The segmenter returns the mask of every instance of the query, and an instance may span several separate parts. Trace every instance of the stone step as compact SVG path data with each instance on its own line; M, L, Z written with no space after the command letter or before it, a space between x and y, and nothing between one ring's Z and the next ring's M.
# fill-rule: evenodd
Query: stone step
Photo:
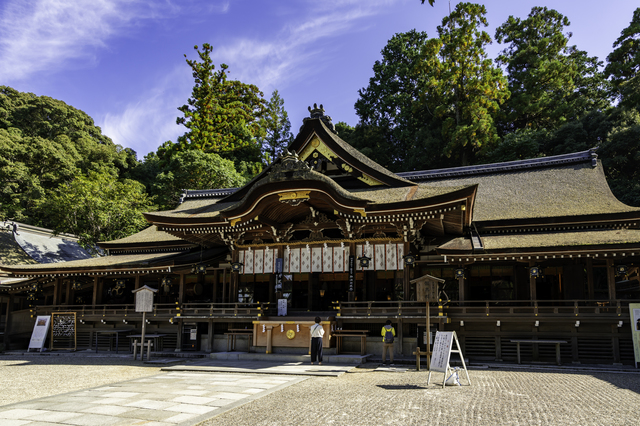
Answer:
M310 363L311 359L310 355L275 353L271 354L261 353L234 352L218 352L216 353L211 353L209 357L215 360L259 361L286 362L301 362ZM355 365L364 364L371 355L363 355L350 354L332 355L323 355L323 363L338 364L350 364Z

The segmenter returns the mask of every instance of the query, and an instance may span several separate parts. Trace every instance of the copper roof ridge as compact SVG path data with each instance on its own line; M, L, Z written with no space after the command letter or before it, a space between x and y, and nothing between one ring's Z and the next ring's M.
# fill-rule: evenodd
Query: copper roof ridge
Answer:
M455 177L474 175L505 172L570 164L590 161L593 168L597 166L597 155L595 152L598 148L592 148L585 151L546 157L497 163L449 168L409 172L398 172L397 175L409 180L426 180Z

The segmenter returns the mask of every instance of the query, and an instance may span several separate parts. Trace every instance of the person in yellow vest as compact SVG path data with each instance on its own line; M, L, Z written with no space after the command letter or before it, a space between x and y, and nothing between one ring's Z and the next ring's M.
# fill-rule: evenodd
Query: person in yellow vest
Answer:
M391 320L387 320L386 325L382 327L381 333L383 342L382 359L382 363L385 364L386 360L387 351L389 352L390 360L390 365L393 366L394 354L394 341L396 334L394 327L390 324L392 324Z

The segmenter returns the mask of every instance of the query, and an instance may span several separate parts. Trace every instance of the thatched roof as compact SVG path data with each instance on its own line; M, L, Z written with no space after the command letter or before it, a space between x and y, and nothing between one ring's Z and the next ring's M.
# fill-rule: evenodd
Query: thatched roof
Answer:
M525 248L538 249L549 248L578 247L635 244L640 244L640 229L616 229L614 230L579 230L563 232L544 232L509 234L489 235L482 237L484 251L488 253L508 252L515 251ZM472 244L469 238L459 237L439 246L438 251L444 254L452 254L456 252L472 253Z
M595 161L589 156L576 153L574 162L554 162L555 157L546 157L547 161L538 161L532 165L528 162L510 162L508 167L502 167L498 164L476 167L476 173L470 168L465 168L465 172L455 175L457 169L448 169L446 173L442 171L436 171L430 176L429 171L412 173L415 179L431 186L446 187L456 187L477 184L478 190L473 213L474 222L555 217L606 214L632 212L640 212L640 208L627 206L616 199L607 184L602 166L600 162L594 167Z

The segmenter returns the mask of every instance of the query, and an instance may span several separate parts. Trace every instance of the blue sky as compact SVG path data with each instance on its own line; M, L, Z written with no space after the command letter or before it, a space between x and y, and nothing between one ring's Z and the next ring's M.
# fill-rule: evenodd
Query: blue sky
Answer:
M353 126L358 122L353 106L358 97L358 89L366 86L381 50L395 33L418 29L436 37L436 28L448 11L449 1L437 0L435 7L420 4L420 0L226 0L3 0L0 4L0 85L8 85L18 90L53 97L88 113L115 143L134 149L140 159L167 140L175 141L185 130L174 122L180 114L177 110L190 96L193 80L183 55L195 58L193 46L208 42L214 47L213 58L215 64L228 63L231 78L258 85L268 99L275 88L280 92L291 120L293 132L297 132L312 103L322 104L335 123L342 120ZM626 0L565 0L543 1L515 0L486 0L488 31L492 38L496 28L511 15L524 18L535 5L556 9L571 20L571 43L604 61L621 30L628 26L638 2ZM490 57L495 57L502 47L494 43L488 50ZM459 2L451 1L452 8Z

